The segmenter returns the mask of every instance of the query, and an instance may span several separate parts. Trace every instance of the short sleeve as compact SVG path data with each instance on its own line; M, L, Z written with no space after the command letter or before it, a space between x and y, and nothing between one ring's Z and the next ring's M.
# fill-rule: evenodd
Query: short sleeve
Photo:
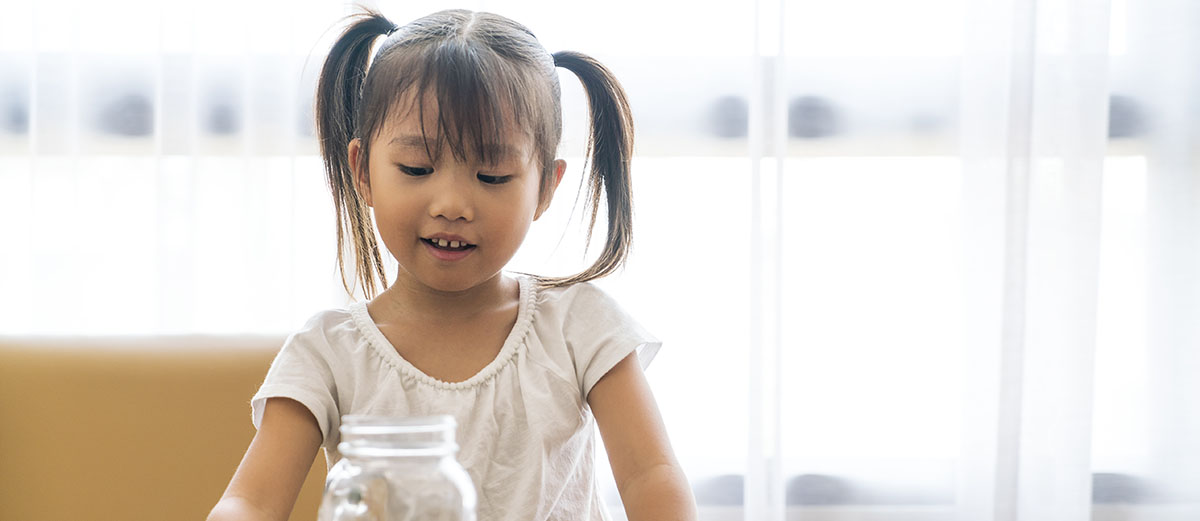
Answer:
M594 385L618 363L636 350L642 368L647 368L661 346L661 342L622 309L615 300L598 288L588 283L583 283L576 286L578 293L572 301L564 325L564 336L573 354L577 376L581 386L582 396L586 399Z
M260 428L267 399L279 397L293 399L305 406L317 420L324 440L332 439L330 429L338 424L338 414L335 378L331 345L322 333L319 316L313 318L302 330L289 337L273 361L263 383L251 401L252 422L256 429Z

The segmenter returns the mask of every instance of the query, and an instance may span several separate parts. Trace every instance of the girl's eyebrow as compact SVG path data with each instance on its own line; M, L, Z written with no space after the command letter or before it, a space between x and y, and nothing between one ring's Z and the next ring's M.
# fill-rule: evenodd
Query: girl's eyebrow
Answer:
M511 145L498 143L489 143L484 145L486 149L487 157L492 157L496 162L500 162L510 159L520 159L522 155L517 147ZM406 134L395 137L388 142L388 146L399 146L403 148L408 148L425 150L425 138L419 135L410 135Z
M412 135L403 135L394 138L389 142L389 146L399 145L406 148L425 148L425 140L422 136Z

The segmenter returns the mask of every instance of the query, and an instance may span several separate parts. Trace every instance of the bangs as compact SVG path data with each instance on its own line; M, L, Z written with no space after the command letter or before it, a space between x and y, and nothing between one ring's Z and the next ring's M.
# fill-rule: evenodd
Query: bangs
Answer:
M416 116L421 123L421 135L427 153L431 159L440 157L447 148L459 160L477 160L485 164L495 164L502 161L515 133L526 134L533 149L523 151L544 161L540 152L546 149L547 117L545 110L547 93L543 83L530 78L533 68L516 66L487 47L475 45L468 39L450 38L434 43L395 49L372 71L373 79L380 79L385 83L372 90L387 104L385 110L367 111L366 114L378 114L380 121L366 122L374 139L389 118Z

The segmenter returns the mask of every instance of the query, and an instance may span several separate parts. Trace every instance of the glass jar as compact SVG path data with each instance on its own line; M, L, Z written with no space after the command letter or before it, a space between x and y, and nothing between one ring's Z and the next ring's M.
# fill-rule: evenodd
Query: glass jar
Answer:
M470 477L455 457L458 447L455 441L456 423L452 416L404 418L350 415L344 417L340 428L341 438L338 449L343 458L329 470L317 521L476 521L476 492Z

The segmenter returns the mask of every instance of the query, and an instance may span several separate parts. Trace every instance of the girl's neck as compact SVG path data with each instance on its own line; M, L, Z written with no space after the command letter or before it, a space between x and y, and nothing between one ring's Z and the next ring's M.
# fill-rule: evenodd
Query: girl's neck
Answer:
M420 283L401 269L393 284L371 301L370 305L372 317L385 320L389 317L404 316L425 320L442 321L453 321L469 319L507 305L515 301L519 294L519 282L500 273L478 285L462 291L454 292L440 291Z

